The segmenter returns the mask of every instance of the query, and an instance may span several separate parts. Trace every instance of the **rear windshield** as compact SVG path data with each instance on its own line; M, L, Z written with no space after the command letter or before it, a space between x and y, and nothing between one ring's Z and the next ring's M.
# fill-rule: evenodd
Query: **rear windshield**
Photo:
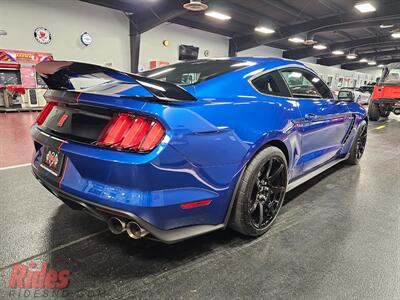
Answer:
M181 85L191 85L238 69L246 67L255 64L250 62L237 61L233 60L197 60L195 61L184 62L158 68L140 73L139 75L158 80L165 81Z

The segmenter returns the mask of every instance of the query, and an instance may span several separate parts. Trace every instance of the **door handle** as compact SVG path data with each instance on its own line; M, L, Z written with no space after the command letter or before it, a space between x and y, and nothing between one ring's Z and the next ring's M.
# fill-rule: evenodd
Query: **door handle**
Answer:
M305 115L305 119L310 120L316 119L317 117L317 115L310 113L309 113Z

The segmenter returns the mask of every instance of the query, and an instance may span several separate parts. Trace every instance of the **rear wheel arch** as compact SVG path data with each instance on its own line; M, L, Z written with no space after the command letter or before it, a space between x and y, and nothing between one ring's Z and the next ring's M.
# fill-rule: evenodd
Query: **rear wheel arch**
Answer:
M256 152L252 154L242 167L239 178L237 180L235 184L235 187L231 197L227 213L225 217L224 225L227 226L231 218L232 210L233 207L235 202L237 191L243 176L243 174L247 168L247 167L252 160L263 150L268 147L272 146L277 148L282 151L286 159L286 163L289 169L289 161L290 163L289 155L289 151L287 147L283 141L276 139L274 140L270 140L265 143L260 147L258 148Z

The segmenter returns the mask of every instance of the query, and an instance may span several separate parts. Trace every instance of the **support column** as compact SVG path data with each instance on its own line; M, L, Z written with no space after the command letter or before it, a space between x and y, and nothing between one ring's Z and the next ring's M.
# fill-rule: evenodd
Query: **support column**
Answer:
M138 71L139 61L140 41L140 34L136 29L132 23L131 21L130 24L130 48L131 68L131 72L133 73L137 73Z
M231 57L236 57L237 55L237 49L236 44L232 38L230 39L229 40L229 45L228 56Z

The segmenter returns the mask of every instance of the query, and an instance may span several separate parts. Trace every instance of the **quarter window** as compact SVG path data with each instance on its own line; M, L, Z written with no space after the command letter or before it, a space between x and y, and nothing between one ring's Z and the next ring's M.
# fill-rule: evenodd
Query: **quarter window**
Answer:
M267 73L258 77L252 81L253 86L260 92L264 94L270 95L281 96L286 96L286 97L290 96L290 95L284 82L278 72L274 71L270 73Z

